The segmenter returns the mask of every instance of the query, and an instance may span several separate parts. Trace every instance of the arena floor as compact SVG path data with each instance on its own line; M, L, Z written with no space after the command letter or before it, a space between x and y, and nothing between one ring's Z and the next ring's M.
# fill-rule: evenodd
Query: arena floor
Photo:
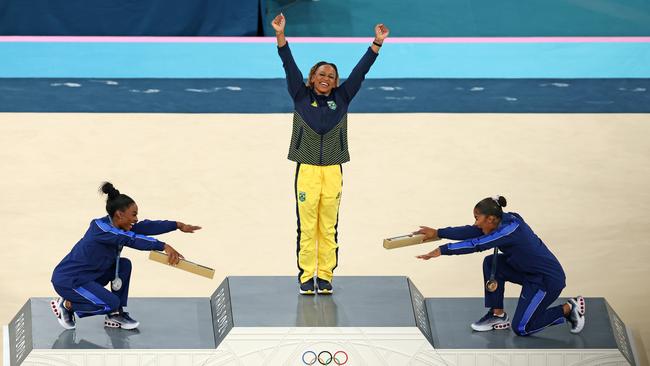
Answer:
M472 208L479 199L498 193L509 199L508 210L520 213L562 262L568 277L564 296L578 295L605 297L633 331L643 364L648 362L644 344L650 344L649 287L650 182L650 114L388 114L351 114L349 119L351 162L344 166L344 190L339 223L340 263L336 275L408 275L426 297L482 297L481 254L440 258L424 262L413 257L431 249L430 245L387 251L381 247L382 238L415 230L419 224L437 227L473 223ZM295 261L295 209L293 195L294 164L285 158L291 130L289 114L97 114L1 113L0 118L0 159L3 163L0 184L0 221L4 230L0 248L5 255L0 271L0 321L5 325L28 298L55 295L49 281L52 269L84 233L90 220L104 215L104 203L96 188L106 179L137 201L141 218L180 220L205 227L195 234L171 233L163 237L189 259L217 269L215 279L209 280L148 261L146 253L129 249L122 253L134 262L130 296L208 296L227 275L294 275L297 271ZM507 296L519 295L514 284L507 289Z

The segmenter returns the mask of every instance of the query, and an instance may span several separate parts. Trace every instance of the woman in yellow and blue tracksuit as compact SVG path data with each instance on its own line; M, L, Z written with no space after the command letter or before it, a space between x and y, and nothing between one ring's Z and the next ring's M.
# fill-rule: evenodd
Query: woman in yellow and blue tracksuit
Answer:
M333 272L337 265L338 255L337 233L338 215L342 186L342 164L350 160L347 143L347 113L349 104L359 90L366 74L376 59L383 42L390 30L382 24L375 25L375 39L349 76L339 87L339 72L334 64L322 61L312 67L306 84L293 58L284 34L286 22L284 15L280 14L273 20L272 25L276 32L278 50L286 75L288 90L294 102L293 128L288 158L297 163L295 178L295 195L298 219L297 258L299 272L300 294L315 294L314 276L317 276L317 293L328 294L333 292L332 284Z

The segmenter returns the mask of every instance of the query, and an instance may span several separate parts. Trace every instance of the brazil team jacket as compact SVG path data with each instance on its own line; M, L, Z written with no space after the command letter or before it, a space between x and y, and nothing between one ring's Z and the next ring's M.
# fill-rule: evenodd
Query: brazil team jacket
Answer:
M490 249L496 247L502 252L507 264L524 275L530 282L537 283L548 288L564 288L566 278L561 264L542 241L525 222L519 214L512 212L503 214L502 219L498 227L492 233L485 235L478 227L470 225L458 227L446 227L438 230L438 236L442 238L462 241L439 246L442 255L466 254Z
M315 165L334 165L349 161L349 155L347 143L347 111L350 103L359 90L364 79L378 55L369 48L344 82L339 86L334 88L328 96L318 95L310 88L305 85L302 74L297 66L288 44L282 47L278 47L278 52L283 64L286 75L288 90L294 104L293 130L288 158L293 161Z
M51 281L56 286L75 288L100 277L116 263L118 252L124 246L147 251L164 249L164 243L146 235L158 235L176 230L178 224L174 221L159 221L143 220L134 224L130 231L125 231L115 227L111 223L108 216L92 220L86 233L81 239L54 269Z

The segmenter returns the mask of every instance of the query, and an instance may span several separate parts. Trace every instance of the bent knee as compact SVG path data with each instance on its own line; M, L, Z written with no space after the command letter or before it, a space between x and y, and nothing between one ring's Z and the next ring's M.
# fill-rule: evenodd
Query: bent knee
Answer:
M518 336L528 336L532 333L529 333L524 324L512 324L512 329L514 333Z

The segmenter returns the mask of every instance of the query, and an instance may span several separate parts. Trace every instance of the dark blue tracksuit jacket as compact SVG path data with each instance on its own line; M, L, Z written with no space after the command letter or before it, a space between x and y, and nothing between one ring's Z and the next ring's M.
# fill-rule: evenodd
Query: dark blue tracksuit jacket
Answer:
M485 235L478 227L469 225L460 227L449 227L438 230L438 236L442 238L462 241L455 243L451 243L440 246L441 254L446 255L464 254L487 250L497 246L506 259L506 263L519 272L523 273L527 281L549 289L561 289L565 287L566 276L562 267L557 259L540 239L524 221L519 214L512 212L503 214L500 224L492 233Z
M485 291L485 306L489 308L503 308L504 285L505 281L522 284L522 291L512 321L512 328L515 333L523 336L533 334L553 325L565 323L562 305L551 306L565 286L566 277L560 263L541 240L517 213L504 213L501 222L495 231L485 236L477 226L448 227L438 230L438 237L461 241L440 246L441 253L445 255L466 254L498 247L503 254L498 255L495 280L500 284L495 292ZM492 255L484 260L483 268L484 280L489 279Z
M158 221L144 220L135 224L130 231L125 231L112 226L108 216L92 220L87 231L83 237L62 260L54 269L51 281L55 286L69 288L76 288L84 284L99 278L115 265L118 252L124 246L140 250L164 250L164 243L154 238L144 235L157 235L177 230L177 223L173 221Z

